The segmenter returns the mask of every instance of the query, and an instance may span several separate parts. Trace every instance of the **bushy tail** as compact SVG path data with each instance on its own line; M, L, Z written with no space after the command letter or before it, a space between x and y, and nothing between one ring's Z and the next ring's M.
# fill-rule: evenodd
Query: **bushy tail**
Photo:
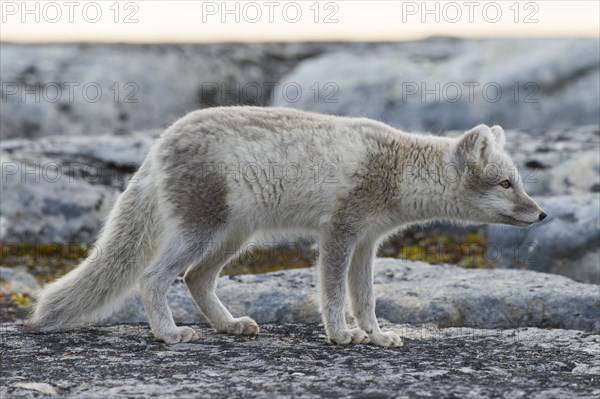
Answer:
M63 277L45 287L40 293L34 306L34 311L28 323L30 327L46 331L71 328L84 324L96 322L110 316L134 290L141 274L150 262L154 253L156 239L161 227L157 209L157 203L150 176L150 162L148 158L135 175L125 191L120 195L108 217L100 237L86 259L75 269Z

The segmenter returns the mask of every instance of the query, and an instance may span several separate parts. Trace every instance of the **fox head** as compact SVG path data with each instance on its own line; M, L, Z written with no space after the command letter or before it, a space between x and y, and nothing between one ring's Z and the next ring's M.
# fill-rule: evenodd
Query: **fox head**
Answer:
M505 138L503 129L499 126L489 127L485 125L479 125L458 138L451 150L452 157L458 171L458 184L455 198L462 217L472 221L484 223L498 223L524 227L529 226L544 219L547 215L526 193L517 167L504 150Z

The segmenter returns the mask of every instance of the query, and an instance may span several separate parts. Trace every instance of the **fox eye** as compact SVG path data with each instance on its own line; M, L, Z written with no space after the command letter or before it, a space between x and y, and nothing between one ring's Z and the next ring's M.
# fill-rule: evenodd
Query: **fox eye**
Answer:
M507 189L511 187L511 185L510 181L506 180L503 181L498 184L502 187L502 188Z

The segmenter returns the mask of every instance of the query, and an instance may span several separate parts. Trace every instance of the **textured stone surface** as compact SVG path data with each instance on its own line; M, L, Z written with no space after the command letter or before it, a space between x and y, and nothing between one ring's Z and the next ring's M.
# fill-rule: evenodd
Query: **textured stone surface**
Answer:
M266 104L270 98L272 84L301 60L318 54L337 45L314 43L301 44L271 44L143 45L63 44L37 45L3 44L0 60L0 79L2 83L3 110L0 120L1 137L36 137L59 134L70 135L77 134L120 133L146 129L163 128L190 111L209 106L240 104Z
M589 124L600 125L600 55L598 39L515 40L489 40L469 41L446 38L435 38L421 42L410 42L361 50L350 49L327 53L304 61L282 79L282 85L293 82L301 87L307 87L317 82L322 86L318 98L276 92L272 104L334 114L364 116L380 120L405 130L442 131L454 129L467 129L481 123L502 125L506 128L530 130L543 134L547 130Z
M22 139L4 141L0 146L2 153L2 200L0 207L2 218L0 239L6 242L79 243L89 243L94 239L118 195L145 157L157 134L153 131L122 136L117 135L68 137L64 136L53 136L39 141Z
M541 132L553 128L599 123L600 59L598 39L496 40L464 40L448 38L434 38L422 41L391 43L316 43L169 45L133 45L71 44L33 45L3 44L0 60L0 79L3 83L0 128L2 138L125 132L165 127L189 111L209 106L240 104L277 104L338 114L368 116L411 130L441 131L451 129L465 129L482 122L503 124L508 128L532 129ZM420 90L403 98L407 84L416 84ZM478 84L471 97L468 84ZM463 96L456 102L457 86ZM496 101L496 97L497 86L503 91ZM434 94L425 95L422 89L432 90Z
M83 179L72 179L65 175L54 181L55 170L45 169L52 174L50 180L45 178L43 166L15 162L9 157L3 158L3 166L10 164L20 171L16 174L3 173L1 210L2 216L2 242L91 242L101 227L101 221L111 208L119 192L116 188L93 184ZM24 177L19 172L27 167L30 174Z
M491 225L487 226L487 234L490 244L487 258L498 259L501 267L522 268L564 275L583 282L600 284L600 197L597 193L578 196L539 197L535 199L549 215L545 221L528 229L521 229L509 226Z
M32 398L56 395L78 398L133 397L224 397L234 398L263 397L357 397L398 398L421 397L452 398L456 397L491 398L590 398L600 396L600 336L577 331L528 329L510 330L481 330L462 328L439 329L429 326L385 325L404 336L405 346L393 350L366 345L339 347L327 344L321 327L313 324L264 325L257 338L238 337L215 334L205 326L196 326L201 341L191 344L166 345L155 341L146 326L124 325L64 333L38 334L21 332L13 323L0 326L0 350L2 354L0 381L0 397Z
M423 263L381 258L376 260L375 291L377 299L377 316L393 322L417 324L434 323L443 327L512 328L529 326L600 331L600 286L578 283L565 277L529 271L511 270L465 269L454 266L430 265ZM256 275L225 276L220 278L218 285L218 296L235 316L251 316L260 323L315 322L320 321L318 301L317 274L315 268ZM179 279L171 289L169 299L175 320L180 323L198 322L205 320L197 310L185 285ZM140 300L131 301L111 319L111 323L138 322L146 320Z

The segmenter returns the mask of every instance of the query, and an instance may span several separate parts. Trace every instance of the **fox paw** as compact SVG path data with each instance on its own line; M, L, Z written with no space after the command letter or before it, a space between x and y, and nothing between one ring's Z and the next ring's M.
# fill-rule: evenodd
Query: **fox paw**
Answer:
M330 342L336 344L340 345L355 344L368 344L370 341L369 335L361 329L357 328L351 329L346 329L334 331L329 334L329 338Z
M252 319L248 317L239 317L241 318L236 318L231 321L220 323L214 326L216 332L220 333L224 333L238 335L257 335L260 329L257 323Z
M175 329L159 333L154 333L155 337L159 340L164 342L168 344L183 343L198 341L199 337L195 330L189 327L178 327Z
M381 332L383 331L377 331L379 332L374 332L370 334L370 343L376 345L386 347L399 347L403 346L403 342L399 335L391 331Z

